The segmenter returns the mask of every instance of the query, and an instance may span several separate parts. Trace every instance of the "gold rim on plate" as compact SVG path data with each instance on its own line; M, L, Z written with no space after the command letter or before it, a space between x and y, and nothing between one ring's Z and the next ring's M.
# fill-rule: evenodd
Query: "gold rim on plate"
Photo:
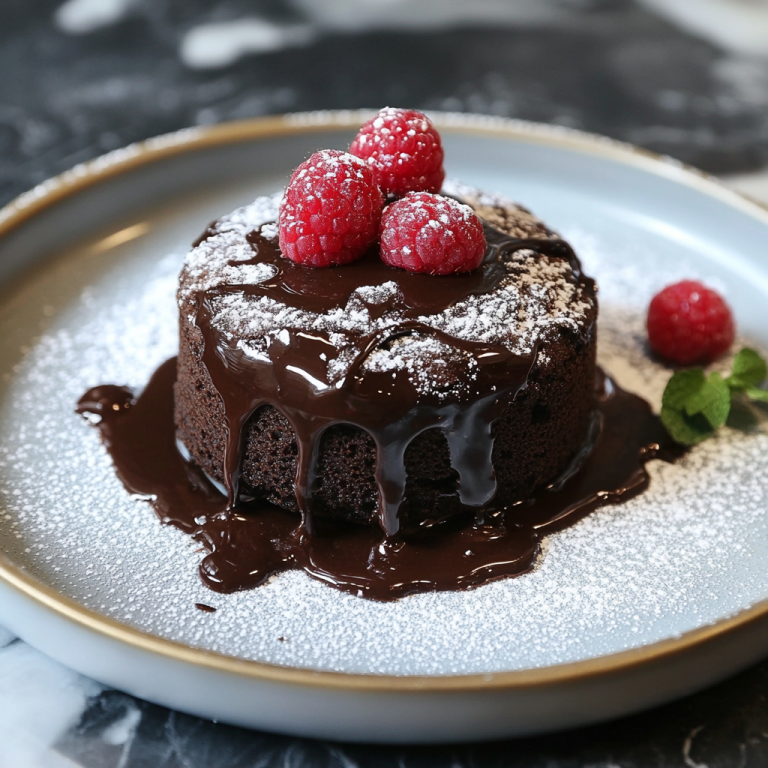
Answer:
M357 674L286 667L233 657L193 647L146 633L90 610L33 578L0 553L0 581L43 607L84 629L140 650L199 667L258 680L339 690L402 692L480 691L559 685L629 670L654 661L666 660L714 640L738 628L745 628L768 615L768 599L734 616L647 646L586 660L524 670L453 676L402 676ZM0 210L0 239L41 212L84 189L147 164L177 155L228 144L244 143L283 135L356 128L374 112L370 110L297 113L186 129L127 146L77 166L34 187ZM475 135L482 138L504 138L552 146L633 166L699 191L768 224L768 207L731 190L711 176L677 161L628 144L571 129L497 117L451 113L429 113L441 131Z

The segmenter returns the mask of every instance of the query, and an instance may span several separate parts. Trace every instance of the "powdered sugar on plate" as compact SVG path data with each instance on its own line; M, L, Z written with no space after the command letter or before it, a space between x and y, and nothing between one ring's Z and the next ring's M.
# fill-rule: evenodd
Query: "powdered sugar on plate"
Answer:
M0 393L0 547L10 559L62 593L96 611L162 637L244 658L291 666L380 674L454 674L531 668L599 656L667 638L734 613L768 596L768 527L765 522L768 437L758 428L746 433L730 428L695 449L676 466L652 462L650 491L623 505L601 509L575 526L547 540L544 554L534 572L467 592L422 594L384 605L343 594L299 572L284 573L259 589L232 595L214 594L202 586L195 571L202 555L188 537L159 523L147 504L126 494L95 431L73 413L75 402L86 389L104 382L142 386L159 363L175 352L177 328L176 277L184 255L139 259L129 247L101 273L76 268L86 258L73 252L66 270L33 274L16 299L0 308L0 359L11 362ZM622 386L646 396L656 407L669 371L647 359L643 345L643 308L655 287L677 277L676 266L644 275L642 257L630 264L622 248L591 235L567 232L601 286L600 359ZM70 294L74 298L49 311L50 297ZM218 609L205 614L194 607L199 601Z

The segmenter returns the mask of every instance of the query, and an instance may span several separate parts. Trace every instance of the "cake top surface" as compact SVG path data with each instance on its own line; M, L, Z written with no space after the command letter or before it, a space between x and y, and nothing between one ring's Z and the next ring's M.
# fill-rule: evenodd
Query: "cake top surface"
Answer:
M328 360L326 381L331 385L343 378L370 333L396 327L405 318L402 308L402 270L391 269L393 280L379 268L377 284L357 285L334 306L331 300L319 312L315 302L291 301L287 303L262 294L246 292L246 287L268 283L279 271L269 260L260 262L247 236L257 230L264 239L276 242L278 210L282 192L260 198L213 223L202 241L187 255L180 279L178 298L182 315L194 324L197 296L208 291L212 326L225 343L235 345L250 357L265 359L268 345L296 329L321 334L339 353ZM581 336L590 330L596 316L596 303L592 291L568 260L522 250L501 253L499 272L492 291L462 294L457 301L439 305L439 311L408 315L412 319L462 341L502 346L516 355L530 355L538 343L540 363L547 360L547 342L562 339L562 330ZM461 380L471 381L477 362L466 352L429 334L406 335L374 349L363 364L363 370L406 370L419 391L449 390ZM466 202L488 224L514 237L556 237L544 224L525 209L500 196L491 195L449 180L442 191ZM422 291L442 291L459 283L440 283L457 277L419 275ZM329 278L326 271L301 266L302 274L316 282ZM333 269L349 270L352 264Z

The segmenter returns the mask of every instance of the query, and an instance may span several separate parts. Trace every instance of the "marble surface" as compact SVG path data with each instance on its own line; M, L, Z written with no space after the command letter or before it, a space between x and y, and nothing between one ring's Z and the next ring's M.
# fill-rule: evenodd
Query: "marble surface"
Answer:
M135 140L182 127L289 110L406 104L426 108L475 111L563 124L631 141L727 176L734 187L768 200L768 4L763 0L516 0L214 0L4 0L0 7L0 147L0 203L73 164ZM0 628L0 768L65 766L137 768L295 766L443 765L448 766L748 766L768 763L768 661L698 695L631 718L574 732L511 742L453 747L374 747L328 744L242 730L172 712L98 685L48 659Z
M642 714L603 725L535 738L479 744L413 747L350 745L306 740L251 731L202 720L143 702L117 691L105 689L55 663L19 641L10 640L0 651L0 767L5 768L103 768L270 768L274 766L336 768L444 766L448 768L514 766L522 768L632 768L684 766L691 768L764 765L768 754L768 661L726 682L688 699Z

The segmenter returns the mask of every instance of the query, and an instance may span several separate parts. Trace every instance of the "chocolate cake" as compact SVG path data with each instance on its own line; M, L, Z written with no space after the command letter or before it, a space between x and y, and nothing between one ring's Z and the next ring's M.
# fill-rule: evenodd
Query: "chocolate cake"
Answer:
M302 514L308 530L316 517L380 526L390 535L407 526L426 526L470 509L475 515L513 506L570 473L588 439L595 409L596 301L594 283L584 275L572 248L525 209L506 200L454 183L442 190L470 205L484 223L488 245L484 263L472 273L439 277L396 270L382 263L375 251L350 265L315 270L286 260L279 254L276 223L280 194L259 199L212 224L186 258L179 284L180 342L175 393L177 439L191 460L228 491L231 507L257 498Z

